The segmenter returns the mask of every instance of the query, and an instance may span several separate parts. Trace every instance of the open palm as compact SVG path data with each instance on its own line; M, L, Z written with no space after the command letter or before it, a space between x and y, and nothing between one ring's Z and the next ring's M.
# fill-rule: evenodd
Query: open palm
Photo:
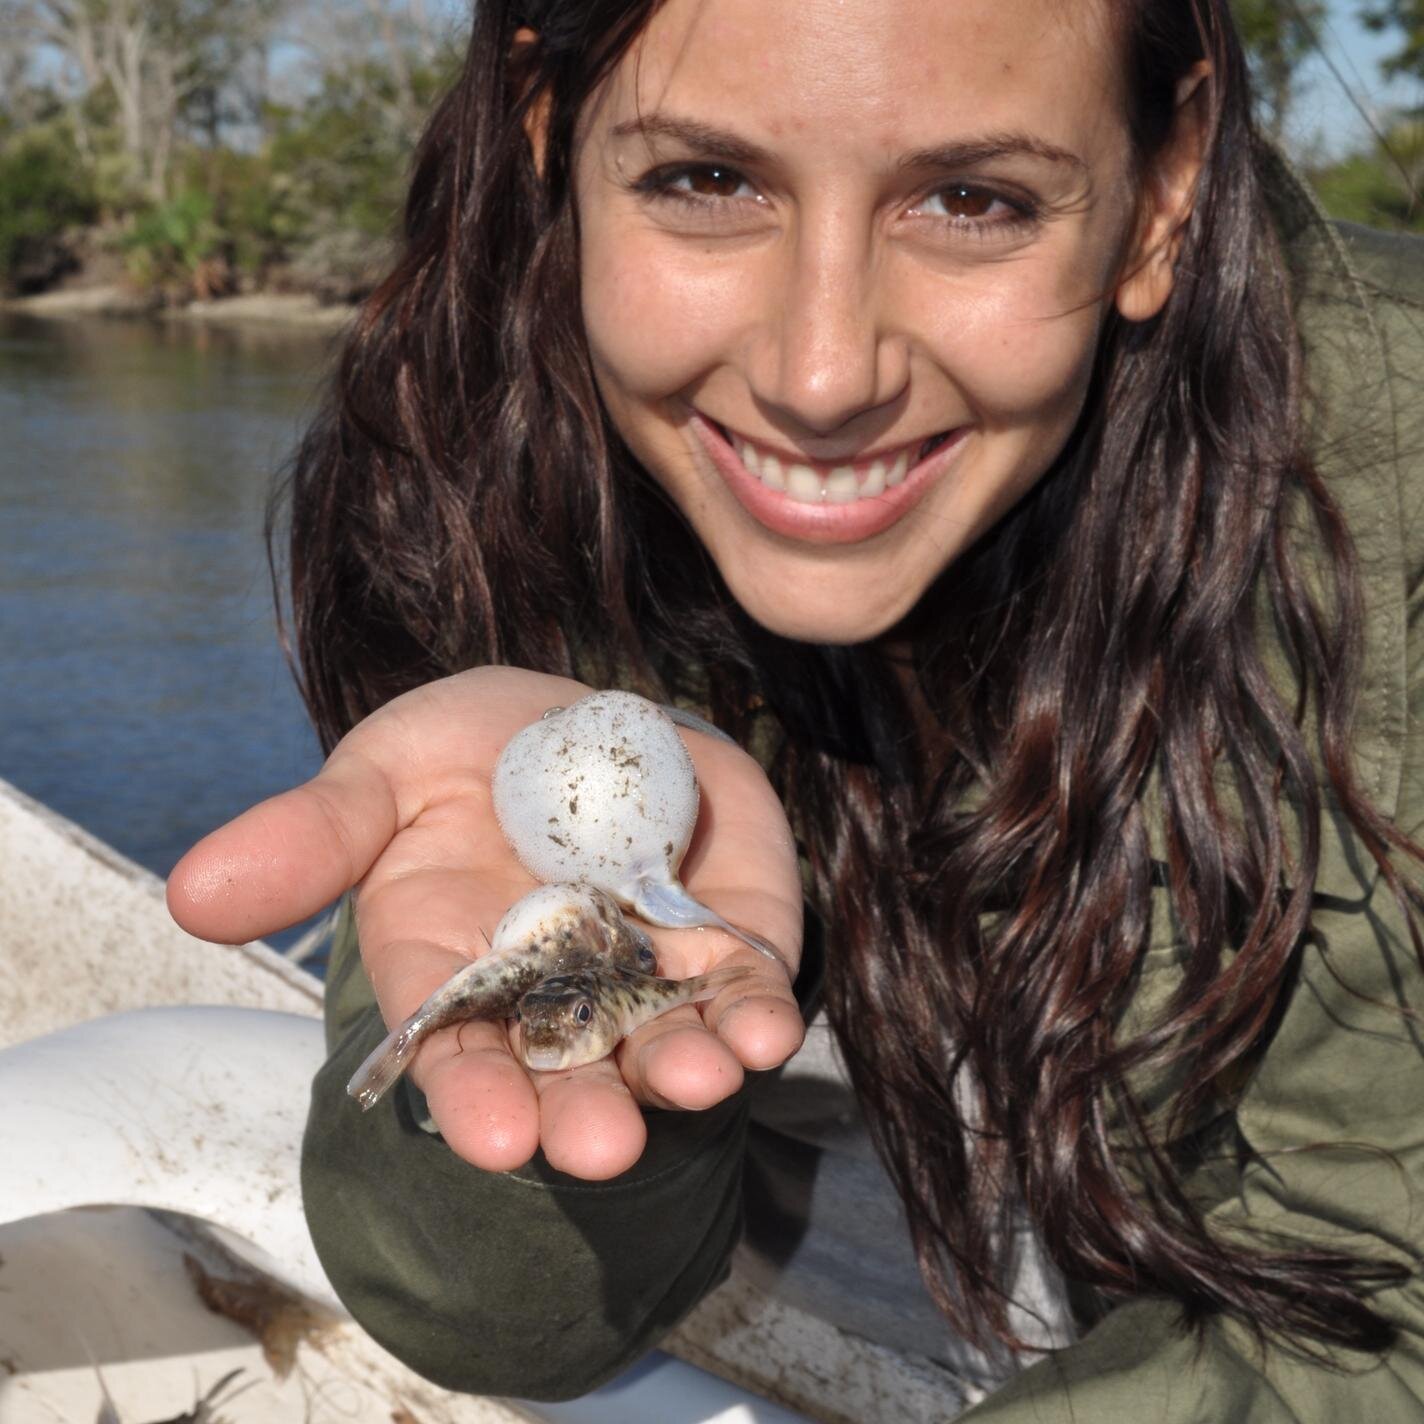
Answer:
M455 971L487 949L486 939L506 908L534 885L503 838L491 807L490 779L497 756L512 735L554 705L567 705L590 690L575 681L507 668L486 668L443 679L397 698L351 731L314 779L253 808L205 838L184 856L169 879L168 905L181 926L202 937L230 943L257 937L301 921L354 885L362 960L388 1026L401 1022ZM505 1024L473 1023L440 1031L424 1044L410 1069L447 1144L482 1169L508 1170L526 1162L540 1145L555 1168L590 1180L615 1176L636 1162L646 1138L640 1106L701 1109L720 1101L741 1086L743 1068L774 1068L798 1048L804 1030L788 981L800 958L801 894L794 844L778 799L755 762L739 749L696 732L683 731L703 791L698 826L681 872L692 893L732 921L772 941L786 960L786 971L720 930L653 931L661 973L679 978L728 963L753 971L704 1006L675 1009L630 1036L610 1059L565 1073L529 1073L515 1056Z

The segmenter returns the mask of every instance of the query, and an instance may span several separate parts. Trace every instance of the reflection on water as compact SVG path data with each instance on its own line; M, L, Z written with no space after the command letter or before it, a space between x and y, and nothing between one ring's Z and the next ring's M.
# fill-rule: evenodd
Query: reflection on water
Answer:
M299 332L129 321L41 321L0 315L0 774L162 876L200 835L251 803L312 773L320 758L277 645L261 530L263 507L273 474L292 448L325 366L331 338Z

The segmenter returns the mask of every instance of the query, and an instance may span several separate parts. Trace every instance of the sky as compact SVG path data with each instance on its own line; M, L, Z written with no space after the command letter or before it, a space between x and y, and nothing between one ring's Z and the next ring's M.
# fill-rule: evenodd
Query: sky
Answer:
M1370 35L1356 18L1362 0L1330 0L1328 18L1320 38L1327 58L1334 62L1338 78L1322 59L1311 60L1302 71L1300 88L1287 140L1298 155L1317 149L1322 156L1333 157L1368 143L1368 126L1341 84L1342 78L1378 124L1380 114L1390 107L1424 107L1424 85L1415 80L1386 85L1378 70L1379 60L1398 46L1394 35Z

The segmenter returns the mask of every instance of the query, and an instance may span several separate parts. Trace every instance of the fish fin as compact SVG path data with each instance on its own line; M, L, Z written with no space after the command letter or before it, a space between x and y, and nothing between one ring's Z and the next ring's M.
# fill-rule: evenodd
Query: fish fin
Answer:
M745 979L754 978L753 970L743 965L730 965L709 971L684 982L690 995L688 1002L697 1003L713 998L724 989Z
M785 962L779 951L768 941L731 923L709 907L694 898L680 882L648 879L639 880L631 902L634 913L649 923L667 928L716 927L728 932L764 956L785 967Z
M784 967L785 962L779 950L769 941L718 917L718 926L736 937L765 957Z
M638 880L630 897L630 904L635 914L648 923L665 928L694 928L717 923L715 913L695 899L679 881L645 877Z
M347 1084L346 1093L358 1101L364 1112L374 1107L403 1073L423 1040L420 1030L427 1016L418 1011L385 1037L363 1061Z
M670 704L659 704L662 711L676 724L699 732L734 746L738 746L736 739L705 718L686 709Z

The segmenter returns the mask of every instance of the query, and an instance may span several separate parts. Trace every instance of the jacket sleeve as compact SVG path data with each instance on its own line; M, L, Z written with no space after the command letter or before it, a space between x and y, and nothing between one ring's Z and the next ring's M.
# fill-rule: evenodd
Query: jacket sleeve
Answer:
M506 1175L484 1172L455 1157L429 1123L420 1093L403 1079L371 1112L363 1113L344 1091L351 1073L386 1031L358 956L348 915L334 942L326 1005L329 1057L314 1081L302 1156L303 1203L317 1252L339 1297L367 1332L417 1372L450 1390L536 1399L567 1399L591 1390L632 1363L724 1277L741 1225L741 1172L746 1130L746 1091L706 1112L648 1112L648 1145L635 1169L607 1183L586 1182L557 1173L540 1158Z
M1274 1346L1260 1350L1240 1323L1217 1317L1199 1338L1184 1328L1174 1303L1148 1298L1117 1307L1079 1342L1028 1369L963 1418L966 1424L1243 1424L1337 1424L1344 1419L1396 1424L1424 1419L1424 1284L1419 1276L1424 1239L1424 1050L1420 1028L1399 1014L1400 1006L1424 1007L1424 978L1390 889L1381 881L1361 901L1322 908L1279 1032L1237 1107L1236 1132L1250 1163L1207 1219L1220 1236L1250 1241L1254 1228L1299 1241L1400 1263L1414 1273L1405 1285L1375 1293L1371 1304L1399 1329L1397 1345L1384 1357L1335 1355L1334 1369Z

